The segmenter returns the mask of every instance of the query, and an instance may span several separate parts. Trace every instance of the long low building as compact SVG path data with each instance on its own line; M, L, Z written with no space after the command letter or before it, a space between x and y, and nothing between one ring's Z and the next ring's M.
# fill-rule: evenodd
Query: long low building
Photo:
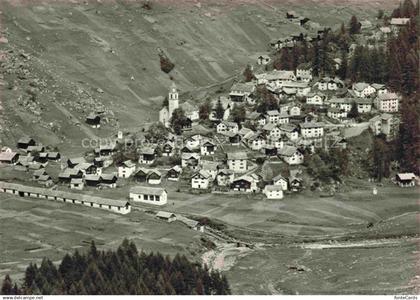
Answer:
M81 194L71 193L63 191L53 190L5 182L0 181L0 192L12 194L22 197L30 197L51 200L74 204L84 205L89 207L98 208L121 214L127 214L131 212L131 204L126 200L120 200L104 198Z

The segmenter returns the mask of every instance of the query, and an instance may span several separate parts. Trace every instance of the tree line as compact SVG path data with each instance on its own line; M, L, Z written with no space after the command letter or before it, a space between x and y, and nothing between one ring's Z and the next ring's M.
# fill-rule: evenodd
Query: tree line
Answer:
M23 282L19 287L7 274L2 284L1 294L6 295L33 294L52 295L223 295L230 294L230 287L225 276L214 270L210 271L206 266L190 262L184 255L176 255L172 260L169 256L164 257L159 253L153 253L147 254L143 251L139 252L134 243L125 239L116 251L99 251L93 241L87 254L81 254L77 250L72 254L66 254L57 268L47 257L43 259L40 266L31 263L26 269Z

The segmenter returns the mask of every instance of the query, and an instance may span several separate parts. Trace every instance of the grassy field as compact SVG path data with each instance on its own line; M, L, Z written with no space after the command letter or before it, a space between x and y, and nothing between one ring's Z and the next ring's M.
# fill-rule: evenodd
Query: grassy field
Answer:
M88 247L91 240L95 240L100 249L116 248L125 237L134 241L138 248L148 252L152 251L172 255L183 253L192 258L201 248L198 233L177 222L169 224L159 220L148 214L136 211L126 216L105 212L101 210L37 199L16 197L11 195L0 194L0 256L0 277L8 273L15 278L20 278L29 262L38 262L45 256L57 262L65 253L78 249L83 251Z

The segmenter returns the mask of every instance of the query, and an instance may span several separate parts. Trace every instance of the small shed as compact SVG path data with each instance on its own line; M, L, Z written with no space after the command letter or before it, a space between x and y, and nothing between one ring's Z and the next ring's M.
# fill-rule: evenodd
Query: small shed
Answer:
M177 220L176 215L174 213L162 211L159 211L156 215L157 218L163 220L168 221L166 222L170 223Z
M396 183L401 187L414 187L416 184L416 177L414 173L400 173L396 175Z

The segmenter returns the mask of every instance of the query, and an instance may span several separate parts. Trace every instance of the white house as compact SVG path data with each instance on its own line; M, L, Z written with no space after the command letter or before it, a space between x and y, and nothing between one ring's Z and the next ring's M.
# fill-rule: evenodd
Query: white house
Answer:
M207 160L201 162L201 170L205 171L205 172L209 173L213 180L216 178L218 172L219 166L219 162L215 161L207 161Z
M201 155L205 156L208 155L213 155L217 149L217 144L207 139L204 140L202 140L201 147L200 146L200 151Z
M278 139L281 135L281 131L279 127L276 124L272 123L267 123L263 128L263 129L266 133L267 137L271 138L272 139Z
M228 132L235 133L235 134L238 132L239 128L237 123L233 122L226 121L222 121L216 126L217 132L218 133L224 133Z
M399 108L399 96L395 93L387 93L383 94L379 94L376 98L374 102L376 107L379 111L391 113L396 112L398 112Z
M196 169L198 166L201 158L199 153L182 153L181 158L181 164L182 168L184 168L188 167L194 169Z
M300 126L300 131L303 138L319 138L323 136L324 134L324 128L325 124L321 122L309 122L305 123L302 123L298 126Z
M303 155L296 147L292 146L285 145L283 148L278 149L278 154L287 164L291 165L295 165L302 164L304 160L304 156Z
M70 182L70 188L73 189L79 190L83 190L84 186L84 183L82 178L72 178Z
M280 186L284 192L285 191L288 190L288 182L286 178L284 178L281 174L276 176L273 179L273 185Z
M262 133L261 132L257 132L255 133L254 133L245 139L246 142L248 146L249 147L253 150L258 151L262 149L266 144L266 140Z
M289 115L292 116L299 116L301 113L301 108L299 106L295 105L291 107L290 107L289 111ZM288 123L287 121L286 123Z
M134 173L136 168L136 164L133 162L129 160L122 162L120 166L118 168L118 177L123 178L128 178Z
M308 78L308 77L312 79L312 72L313 70L311 64L305 63L303 63L298 66L296 70L296 75L297 79L301 79L303 77Z
M358 82L360 83L355 83L353 84L352 89L357 96L363 98L369 97L370 96L376 93L376 91L374 87L364 82Z
M200 171L194 174L191 178L191 187L195 189L208 189L212 178L210 174L207 171L201 170Z
M416 177L414 173L400 173L396 175L396 180L397 184L401 187L414 187L416 184Z
M245 152L230 152L228 153L227 154L227 164L229 169L235 172L241 173L247 171L247 153Z
M226 169L222 169L218 171L218 173L216 177L217 185L220 186L230 186L234 179L234 171L232 170Z
M291 141L294 141L298 139L299 137L299 131L296 125L290 124L282 124L280 127L280 129L284 135L285 134Z
M284 197L282 187L277 185L266 185L263 192L265 192L264 193L268 199L281 199Z
M167 202L167 192L165 189L156 187L140 186L135 186L130 189L129 194L129 199L135 202L139 202L156 205L165 205Z
M251 96L252 94L255 90L255 85L251 83L235 83L231 88L229 96L232 102L252 102L252 98Z
M344 85L342 81L337 78L335 78L325 77L321 79L314 85L317 86L320 91L335 90L342 87Z
M327 112L327 116L333 119L340 120L346 118L348 113L346 111L339 108L334 107L330 107Z
M326 97L323 93L317 92L313 92L315 93L311 93L307 94L306 99L306 103L312 105L323 105L326 98Z
M146 181L150 184L156 185L161 183L162 175L158 170L150 170L147 175Z

